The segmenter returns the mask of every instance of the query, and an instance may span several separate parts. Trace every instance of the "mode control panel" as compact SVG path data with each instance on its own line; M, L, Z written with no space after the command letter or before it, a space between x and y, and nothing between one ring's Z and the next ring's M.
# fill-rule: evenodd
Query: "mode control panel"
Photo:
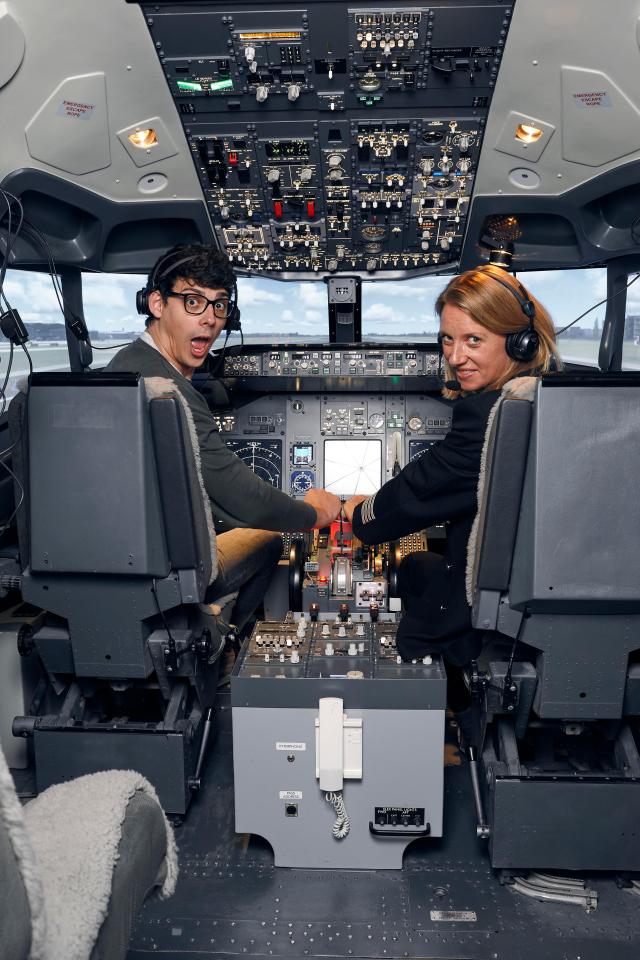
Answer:
M250 353L225 358L224 377L251 377L256 376L285 377L339 377L352 376L385 377L400 375L404 377L428 377L438 381L441 375L440 354L435 350L407 349L398 347L371 350L364 348L350 350L275 348L259 353Z

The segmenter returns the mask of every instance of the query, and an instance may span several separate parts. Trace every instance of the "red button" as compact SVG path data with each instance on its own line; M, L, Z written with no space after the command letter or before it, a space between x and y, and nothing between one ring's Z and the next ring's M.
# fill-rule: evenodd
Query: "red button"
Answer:
M276 219L281 219L283 214L283 208L282 201L274 201L274 211Z
M314 218L315 214L315 200L308 200L306 204L307 214L307 218Z
M237 165L238 161L238 154L235 152L230 152L229 157L229 164L234 166Z

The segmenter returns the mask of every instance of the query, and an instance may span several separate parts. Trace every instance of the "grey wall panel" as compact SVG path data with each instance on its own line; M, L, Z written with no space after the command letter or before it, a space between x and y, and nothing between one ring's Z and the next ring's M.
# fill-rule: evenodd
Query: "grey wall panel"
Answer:
M15 170L29 167L60 175L111 200L129 203L171 199L200 200L201 193L173 102L169 94L141 9L137 5L111 0L74 0L44 5L38 0L23 0L7 3L25 37L25 56L13 77L0 90L0 125L4 132L1 177ZM171 156L166 156L165 144L158 143L157 162L140 169L118 138L118 132L150 120L158 117L172 145ZM27 139L26 130L47 103L45 126L42 116L36 123L39 133L37 150ZM164 188L153 194L144 178L153 170L167 179ZM106 139L101 163L89 162L88 153L95 152L95 133ZM105 93L101 108L96 106L93 88L98 74L103 74ZM61 155L69 138L75 147L65 159ZM91 130L99 120L100 131ZM153 146L148 159L155 157Z

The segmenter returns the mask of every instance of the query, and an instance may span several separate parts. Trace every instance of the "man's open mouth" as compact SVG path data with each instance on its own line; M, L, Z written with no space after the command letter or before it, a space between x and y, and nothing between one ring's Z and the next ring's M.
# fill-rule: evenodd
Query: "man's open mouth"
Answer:
M200 358L204 357L209 351L211 343L211 338L207 337L196 337L191 339L191 349L194 356Z

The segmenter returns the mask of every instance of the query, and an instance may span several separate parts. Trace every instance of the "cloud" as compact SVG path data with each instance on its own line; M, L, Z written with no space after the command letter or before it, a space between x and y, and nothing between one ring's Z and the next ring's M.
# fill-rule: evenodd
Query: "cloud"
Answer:
M60 310L51 279L48 275L28 273L19 275L15 273L6 278L4 289L5 294L10 303L18 309L21 314L27 312L37 315L41 315L42 319L48 319L48 315L57 312L60 317Z
M298 290L298 296L301 303L305 306L311 308L326 308L327 304L327 294L325 284L315 283L301 283Z
M326 315L323 315L320 311L308 309L304 311L303 317L306 324L311 326L319 332L321 323L326 328Z
M378 302L368 305L363 314L363 320L369 323L390 322L397 318L397 313L395 309L389 305Z
M126 309L133 303L134 289L130 292L124 289L123 285L101 278L86 276L83 281L83 300L85 307L117 308Z
M294 315L292 311L288 309L284 309L281 315L282 321L288 323L293 321Z
M251 306L268 303L280 303L284 302L285 298L282 294L273 292L260 286L248 279L239 278L238 283L238 298L241 309Z
M448 278L438 277L424 277L419 280L371 282L363 284L363 300L372 294L383 298L398 299L408 299L435 302L439 294L446 285Z

